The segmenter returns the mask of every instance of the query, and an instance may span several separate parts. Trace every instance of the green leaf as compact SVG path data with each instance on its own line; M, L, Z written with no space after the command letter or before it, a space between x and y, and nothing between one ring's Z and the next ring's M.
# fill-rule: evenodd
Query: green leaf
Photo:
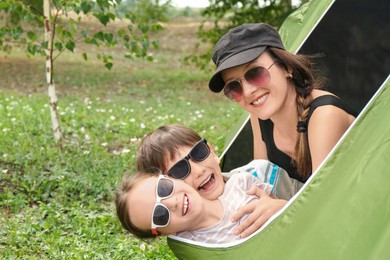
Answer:
M37 36L36 33L35 33L31 31L27 32L27 37L32 41L33 41L37 40Z
M130 19L133 24L136 22L136 16L133 14L131 14L129 13L124 16L129 19Z
M105 35L104 33L104 37L106 41L106 42L111 44L113 39L113 34L111 33L106 33Z
M28 53L32 54L30 55L35 55L35 54L40 52L41 49L40 46L39 46L35 44L28 44L27 49Z
M94 34L93 36L96 40L97 39L101 41L104 41L104 33L100 31L100 32Z
M118 36L122 38L124 37L125 34L126 36L126 33L124 29L121 29L117 31Z
M49 42L45 41L41 43L41 48L46 49L48 48L48 43Z
M116 17L115 14L111 13L107 13L107 15L110 19L114 21Z
M84 14L90 13L89 12L92 8L92 6L89 2L83 1L81 4L81 8Z
M93 38L86 38L85 41L85 43L97 46L98 47L99 47L99 43Z
M105 67L110 70L112 68L113 64L114 63L109 62L107 63L105 63Z
M82 53L82 56L85 61L89 60L88 59L87 53Z
M55 42L54 46L56 50L60 51L60 53L63 49L63 46L61 42Z
M149 28L149 26L145 24L140 24L139 27L140 30L144 33L148 32Z
M152 42L152 44L155 49L159 49L159 44L158 40L156 40Z
M24 31L23 30L20 26L17 27L12 29L11 31L11 35L14 39L18 39Z
M109 21L109 17L106 15L102 15L98 17L99 21L104 25L106 26L107 25Z
M67 49L72 52L73 52L75 47L75 43L73 41L69 41L68 44L67 42L65 46L66 48Z

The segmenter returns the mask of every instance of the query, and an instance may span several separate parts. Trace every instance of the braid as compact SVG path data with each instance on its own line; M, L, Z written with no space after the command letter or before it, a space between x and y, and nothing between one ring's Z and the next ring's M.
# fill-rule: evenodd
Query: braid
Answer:
M308 142L307 130L305 131L298 131L298 139L295 148L294 155L295 161L293 162L296 166L300 174L304 177L310 176L312 169L312 165L310 152ZM298 94L296 98L297 106L298 120L306 123L306 120L309 112L310 104L312 100L311 95L303 96Z
M312 164L307 133L307 122L306 122L312 100L311 93L313 89L321 89L324 83L324 79L319 77L314 77L312 63L308 56L298 54L296 55L280 49L270 47L267 49L270 55L276 60L277 60L279 65L292 75L289 79L294 86L297 94L296 100L298 120L297 124L298 138L294 151L293 158L296 158L292 162L297 168L299 175L305 178L309 177L312 172Z

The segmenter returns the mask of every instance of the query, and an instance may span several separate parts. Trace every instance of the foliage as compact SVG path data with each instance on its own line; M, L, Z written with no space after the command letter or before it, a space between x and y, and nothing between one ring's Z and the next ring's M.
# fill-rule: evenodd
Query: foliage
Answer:
M203 10L202 15L205 19L198 29L198 36L203 44L209 44L210 47L205 51L201 53L188 55L185 59L185 61L193 63L202 69L209 70L212 50L214 46L220 38L223 35L230 29L244 23L267 23L277 28L278 28L289 14L297 8L292 5L292 0L265 0L261 1L257 0L210 0L210 5ZM213 21L213 26L211 29L208 25L210 20Z
M136 15L139 20L143 22L158 22L160 21L165 22L169 22L169 17L168 13L171 8L171 0L126 0L121 2L120 7L120 11L126 13L130 12Z
M134 13L126 13L122 16L125 18L125 23L114 32L108 27L120 18L118 11L118 4L121 1L109 0L78 0L74 1L54 0L51 3L51 9L54 14L51 21L54 25L52 29L54 38L53 50L53 56L56 57L65 51L73 52L80 43L87 44L93 47L101 48L101 52L96 54L98 59L104 62L105 66L109 69L113 66L113 56L106 53L106 49L120 45L125 47L127 51L123 53L126 58L143 57L152 60L152 56L147 50L152 47L157 48L158 44L157 41L150 42L148 34L151 30L159 30L163 28L159 25L145 20L139 20ZM0 12L6 24L0 28L0 50L11 52L12 47L19 46L24 46L29 55L45 55L45 49L51 49L41 36L44 17L42 10L42 0L19 1L17 0L9 0L0 3ZM87 29L86 23L92 16L99 21L100 25L97 29ZM81 54L86 61L88 58L88 52L84 50Z

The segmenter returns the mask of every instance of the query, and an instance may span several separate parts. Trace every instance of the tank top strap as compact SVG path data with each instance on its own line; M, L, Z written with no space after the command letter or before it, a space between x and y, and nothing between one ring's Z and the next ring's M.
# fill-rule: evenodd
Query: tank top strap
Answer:
M326 105L332 105L337 107L343 110L349 114L354 116L355 117L357 116L357 112L349 106L339 98L333 95L326 95L315 98L312 102L311 101L309 112L306 121L306 125L308 125L312 114L316 108Z

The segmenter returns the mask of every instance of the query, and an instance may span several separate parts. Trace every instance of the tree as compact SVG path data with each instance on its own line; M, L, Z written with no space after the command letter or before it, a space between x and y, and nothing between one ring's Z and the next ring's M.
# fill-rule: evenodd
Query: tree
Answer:
M111 69L113 65L113 57L105 53L103 49L121 45L128 50L123 56L130 59L137 58L145 58L149 60L154 58L147 52L151 47L158 48L158 43L149 41L148 32L163 29L160 25L149 23L145 20L141 21L132 13L128 12L121 17L118 12L118 7L120 0L8 0L0 2L0 15L5 19L5 25L0 28L0 50L10 52L13 47L19 46L24 48L28 55L41 55L46 56L46 78L48 85L48 92L50 99L50 108L54 135L57 142L63 140L57 110L57 100L54 81L54 63L57 57L66 51L73 52L77 44L82 42L99 48L97 56L104 64L106 68ZM97 31L90 31L82 26L83 20L87 16L95 18L103 26ZM128 27L117 30L114 33L106 27L123 17ZM86 61L88 58L88 53L84 52L82 56ZM44 35L40 32L44 26Z
M169 11L172 6L171 4L171 0L125 0L121 2L120 7L121 12L128 12L131 10L132 12L137 14L137 18L141 21L146 22L160 22L158 21L167 22L169 19Z
M230 29L244 23L255 23L264 22L278 28L290 13L296 9L291 0L209 0L211 4L202 11L202 16L205 18L199 28L197 34L202 43L211 45L204 53L188 55L185 59L188 62L194 63L202 69L210 69L210 59L213 47L221 37L223 35ZM213 22L213 27L209 28L207 25L210 20Z

